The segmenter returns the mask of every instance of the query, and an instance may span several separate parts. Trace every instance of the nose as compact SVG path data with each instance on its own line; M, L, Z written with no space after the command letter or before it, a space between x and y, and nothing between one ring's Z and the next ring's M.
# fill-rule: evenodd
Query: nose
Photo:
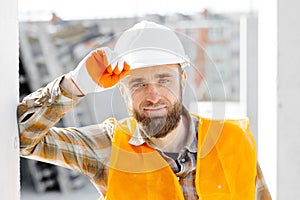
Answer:
M147 93L146 100L153 103L153 104L158 103L161 99L161 97L158 86L154 84L149 83L147 86Z

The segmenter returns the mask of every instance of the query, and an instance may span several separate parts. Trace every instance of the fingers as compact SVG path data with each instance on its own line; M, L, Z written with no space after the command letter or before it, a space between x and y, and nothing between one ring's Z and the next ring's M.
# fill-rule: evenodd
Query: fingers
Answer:
M114 74L119 75L124 69L124 62L122 58L120 58L117 62L117 63L113 65L115 65L114 70Z
M91 56L90 57L92 61L94 62L90 63L92 67L93 64L95 64L101 68L102 68L102 70L106 69L106 71L110 74L120 75L122 72L131 70L130 69L130 66L124 61L121 59L115 64L114 64L109 61L112 61L112 58L117 57L116 53L111 51L109 48L105 47L99 49L97 49L93 51Z
M117 63L114 69L113 73L117 75L118 75L123 71L121 70L120 70L118 66L119 66L119 63Z
M112 74L113 72L113 70L111 66L112 65L108 65L106 69L109 74Z
M124 67L124 70L129 71L130 70L130 66L127 64L128 63L124 61L124 65L123 63Z
M123 64L123 69L119 69L119 64L118 62L113 70L110 64L107 68L106 67L108 73L114 75L112 74L117 75L121 75L122 73L122 75L129 71L130 70L130 66L125 62Z
M121 59L120 59L116 62L112 62L113 52L109 51L105 49L98 49L94 51L93 51L89 59L87 59L93 61L88 65L91 66L99 66L97 67L93 67L92 70L98 70L98 73L93 73L98 77L97 82L97 84L104 88L112 87L113 86L119 82L123 77L127 75L130 69L130 66L125 62Z
M100 49L98 49L94 51L93 52L91 56L97 66L104 67L106 67L108 65L108 61L107 56L105 51Z
M129 70L125 71L127 70L123 70L120 74L119 76L120 78L121 79L126 76L131 74L133 72Z
M124 65L122 70L120 70L118 64L120 63L117 63L117 64L114 69L113 69L111 65L108 65L105 70L100 76L100 78L97 83L100 87L107 88L111 87L118 83L124 76L128 75L128 73L133 72L130 70L130 66L127 63Z
M100 56L101 61L103 62L104 66L107 66L108 64L108 58L105 51L103 50L99 50L97 51L99 56Z

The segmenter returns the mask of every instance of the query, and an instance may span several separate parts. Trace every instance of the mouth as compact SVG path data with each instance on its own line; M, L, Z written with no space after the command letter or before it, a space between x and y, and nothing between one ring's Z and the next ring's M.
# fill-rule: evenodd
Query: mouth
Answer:
M163 105L158 105L160 106L150 107L145 107L144 110L145 113L152 117L161 116L163 116L167 114L167 106Z

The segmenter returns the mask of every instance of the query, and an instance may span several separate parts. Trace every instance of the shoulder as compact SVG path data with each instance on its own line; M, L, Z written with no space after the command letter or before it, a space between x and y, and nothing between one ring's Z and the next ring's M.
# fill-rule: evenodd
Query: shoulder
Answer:
M237 144L241 143L248 144L250 147L255 149L255 141L253 136L250 130L250 123L249 118L233 119L216 119L204 118L197 116L193 116L198 123L197 124L198 132L201 128L201 136L203 141L206 138L212 138L218 142L218 143Z
M116 132L121 133L125 133L128 135L130 135L135 131L136 127L136 121L131 117L127 118L124 118L120 120L118 120L114 118L109 118L107 119L103 122L99 124L91 126L97 129L101 129L105 128L107 133L108 131L112 137L114 134L115 136Z

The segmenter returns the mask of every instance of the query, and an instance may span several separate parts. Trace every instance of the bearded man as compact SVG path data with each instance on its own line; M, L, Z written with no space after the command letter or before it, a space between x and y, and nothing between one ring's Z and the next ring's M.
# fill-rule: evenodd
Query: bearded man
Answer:
M85 57L73 71L56 79L45 87L26 97L18 107L18 111L21 148L21 156L28 158L51 163L78 171L90 179L104 199L164 199L168 200L181 199L226 200L255 199L256 193L256 184L261 183L262 177L257 167L255 140L249 130L249 123L247 119L235 120L218 120L206 119L189 113L182 103L182 98L187 79L185 67L189 65L189 59L177 35L169 28L152 22L142 21L126 31L121 35L116 44L114 50L104 47L95 50ZM118 85L125 100L130 117L119 121L114 118L110 118L99 124L77 128L59 128L53 127L64 114L73 108L86 94L100 92ZM264 194L268 194L265 185L261 185L258 191L260 197Z

